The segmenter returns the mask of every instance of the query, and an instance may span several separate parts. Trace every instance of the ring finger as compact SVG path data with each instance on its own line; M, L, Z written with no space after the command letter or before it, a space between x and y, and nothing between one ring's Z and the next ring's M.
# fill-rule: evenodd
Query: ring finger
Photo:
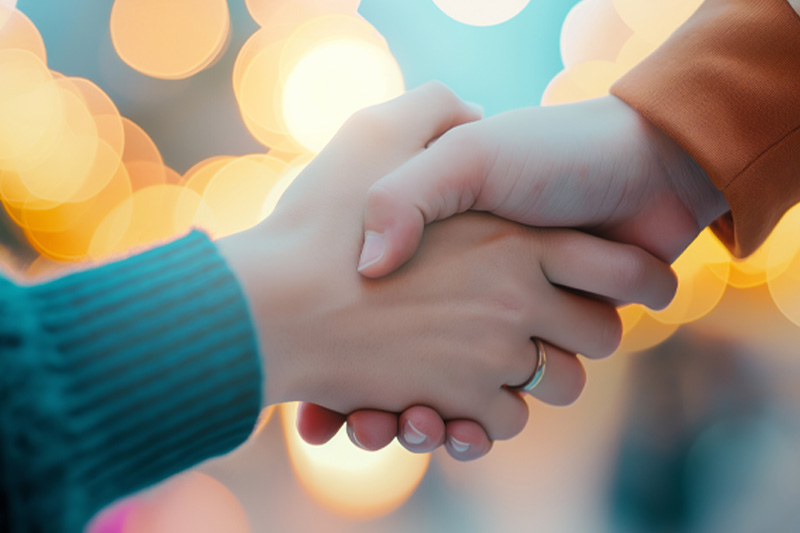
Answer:
M580 395L586 383L586 374L582 363L576 355L543 341L542 345L544 360L544 370L539 383L529 391L518 391L523 393L527 392L534 397L550 405L563 406L573 403ZM531 341L531 357L534 361L534 366L525 381L507 386L512 390L516 389L528 382L539 368L540 364L538 360L539 354L535 343Z

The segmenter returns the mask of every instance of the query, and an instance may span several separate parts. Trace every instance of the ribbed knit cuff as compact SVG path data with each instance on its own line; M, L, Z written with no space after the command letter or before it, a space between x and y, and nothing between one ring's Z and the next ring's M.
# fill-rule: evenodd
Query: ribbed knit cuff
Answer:
M260 409L262 379L254 330L241 288L217 250L204 234L195 232L179 240L125 260L75 274L30 289L31 299L49 342L53 344L50 372L60 397L65 446L69 447L69 497L88 499L71 503L92 512L118 498L157 482L213 456L226 453L243 442L252 430Z

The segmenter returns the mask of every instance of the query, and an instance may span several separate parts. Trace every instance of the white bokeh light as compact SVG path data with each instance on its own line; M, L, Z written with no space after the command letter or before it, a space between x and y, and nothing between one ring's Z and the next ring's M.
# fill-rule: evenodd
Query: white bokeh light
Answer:
M492 26L508 21L521 12L528 4L530 0L433 0L436 5L446 14L455 20L468 25L479 26Z
M353 113L365 107L383 102L400 95L404 90L403 78L395 59L388 52L365 41L353 40L337 40L318 46L303 57L292 70L285 84L283 95L283 113L289 132L296 141L314 153L319 152Z

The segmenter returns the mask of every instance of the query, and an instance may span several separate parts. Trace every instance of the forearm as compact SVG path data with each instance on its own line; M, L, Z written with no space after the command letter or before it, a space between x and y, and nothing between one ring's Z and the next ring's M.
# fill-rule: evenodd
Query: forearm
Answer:
M261 376L254 334L241 289L212 244L202 234L194 233L181 240L128 259L29 288L7 286L2 311L4 328L15 327L3 348L1 384L4 400L1 453L10 527L15 530L35 530L39 520L47 520L47 530L76 530L99 508L129 493L148 486L212 456L223 454L241 443L251 431L260 407Z

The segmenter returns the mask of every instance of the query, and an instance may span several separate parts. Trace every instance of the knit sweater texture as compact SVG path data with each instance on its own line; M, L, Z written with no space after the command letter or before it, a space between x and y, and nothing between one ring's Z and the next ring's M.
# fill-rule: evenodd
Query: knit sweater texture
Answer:
M211 457L228 452L244 441L252 430L260 408L262 378L254 331L242 289L213 244L200 231L131 258L27 288L0 277L0 532L79 532L94 513L117 499L155 483Z

